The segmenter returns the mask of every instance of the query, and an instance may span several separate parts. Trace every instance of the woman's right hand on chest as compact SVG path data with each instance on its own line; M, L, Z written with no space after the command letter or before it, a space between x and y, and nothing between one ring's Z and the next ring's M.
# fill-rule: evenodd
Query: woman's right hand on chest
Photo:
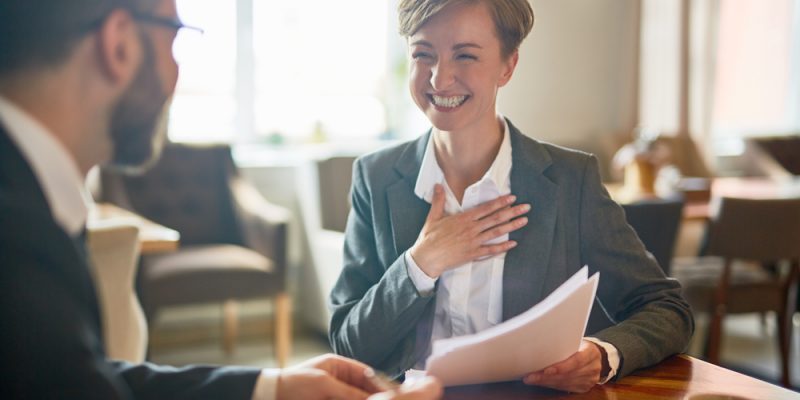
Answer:
M425 223L415 243L409 251L414 261L425 274L432 278L437 278L443 273L467 262L504 253L515 247L517 243L511 240L490 244L486 244L491 240L521 228L527 224L529 218L522 216L532 208L529 204L513 205L516 197L510 194L505 195L464 212L448 216L444 212L445 196L443 186L436 184L430 210Z

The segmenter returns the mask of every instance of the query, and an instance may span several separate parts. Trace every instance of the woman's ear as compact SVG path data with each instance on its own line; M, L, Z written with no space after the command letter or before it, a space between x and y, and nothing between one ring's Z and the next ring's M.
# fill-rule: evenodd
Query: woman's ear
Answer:
M498 86L501 87L505 86L510 80L513 74L518 63L519 57L519 53L518 49L514 50L512 54L508 56L504 62L503 69L501 73L499 83L498 81Z
M136 23L129 12L121 9L117 9L109 14L97 31L96 38L98 60L100 69L112 85L127 87L136 75L143 58L140 33Z

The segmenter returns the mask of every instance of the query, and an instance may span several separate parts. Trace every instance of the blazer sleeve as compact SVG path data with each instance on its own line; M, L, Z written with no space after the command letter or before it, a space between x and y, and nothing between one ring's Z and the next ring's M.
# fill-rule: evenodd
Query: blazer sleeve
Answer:
M2 267L0 289L3 293L0 305L4 326L0 333L0 373L3 377L3 383L0 387L0 398L137 399L233 399L250 400L260 370L256 368L224 368L202 367L170 368L147 363L138 365L108 360L104 354L99 336L85 307L84 292L76 285L67 285L75 276L71 270L59 275L58 270L67 266L42 263L38 257L6 243L0 245L0 263Z
M600 304L616 324L591 335L614 345L619 351L621 363L615 379L623 377L637 369L655 364L671 355L685 351L694 330L694 322L690 307L682 296L680 284L675 279L667 278L653 257L647 253L638 237L626 221L622 208L610 198L600 179L597 160L593 155L585 165L581 197L580 225L582 262L602 274L597 294Z
M120 379L124 381L135 399L161 399L165 398L176 399L232 399L251 400L256 381L261 370L257 368L236 367L192 366L179 368L155 365L150 363L132 364L121 361L109 361L110 367Z
M364 362L395 376L401 374L413 364L416 327L434 295L422 296L417 290L407 273L406 264L402 254L389 265L383 265L379 260L375 229L390 233L388 218L377 221L373 220L374 200L363 171L363 161L358 159L354 166L351 199L352 208L348 218L345 236L343 269L330 295L330 307L332 314L329 335L330 342L335 352Z

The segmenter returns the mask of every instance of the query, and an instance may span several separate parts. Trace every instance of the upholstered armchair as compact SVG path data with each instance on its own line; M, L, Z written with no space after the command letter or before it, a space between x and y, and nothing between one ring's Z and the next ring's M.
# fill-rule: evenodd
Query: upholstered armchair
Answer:
M240 177L228 145L210 145L206 146L170 143L166 146L158 163L141 176L124 176L109 170L101 171L101 198L131 210L149 219L181 232L181 245L179 251L143 256L138 280L139 292L145 313L149 321L153 320L160 309L167 306L201 303L224 303L223 341L226 352L233 352L237 330L236 305L235 300L268 297L274 299L274 321L276 357L280 366L286 365L291 345L291 307L286 285L287 265L287 235L288 211L267 202L256 190Z
M310 260L301 277L305 289L303 314L307 325L327 335L331 315L327 305L328 297L341 272L343 261L344 232L350 207L349 193L351 184L354 156L335 156L328 158L310 161L299 169L298 180L298 197L302 215L302 220L308 242Z

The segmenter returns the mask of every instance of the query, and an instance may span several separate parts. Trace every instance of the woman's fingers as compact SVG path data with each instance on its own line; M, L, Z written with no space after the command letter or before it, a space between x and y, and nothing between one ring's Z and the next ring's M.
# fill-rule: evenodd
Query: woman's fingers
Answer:
M523 383L534 385L548 387L560 390L575 392L584 392L589 390L600 381L601 364L599 351L595 347L596 345L588 341L584 340L581 344L579 351L563 361L554 364L539 371L529 374L523 378Z
M508 207L500 209L489 215L477 221L477 225L481 232L482 232L509 221L530 211L531 207L529 204L522 204L511 207Z
M470 210L465 212L464 216L471 220L480 220L487 216L492 214L501 209L509 206L516 201L516 196L509 194L498 197L498 198L475 207Z
M434 222L444 217L444 206L446 197L443 188L441 184L436 184L434 187L434 192L433 197L431 203L431 207L427 218L426 223Z
M485 245L481 246L474 251L471 255L472 260L485 258L499 254L507 252L513 248L517 246L517 242L512 240L490 245Z
M511 221L495 227L481 233L477 238L478 243L482 244L516 230L521 228L528 224L528 217L521 217Z

